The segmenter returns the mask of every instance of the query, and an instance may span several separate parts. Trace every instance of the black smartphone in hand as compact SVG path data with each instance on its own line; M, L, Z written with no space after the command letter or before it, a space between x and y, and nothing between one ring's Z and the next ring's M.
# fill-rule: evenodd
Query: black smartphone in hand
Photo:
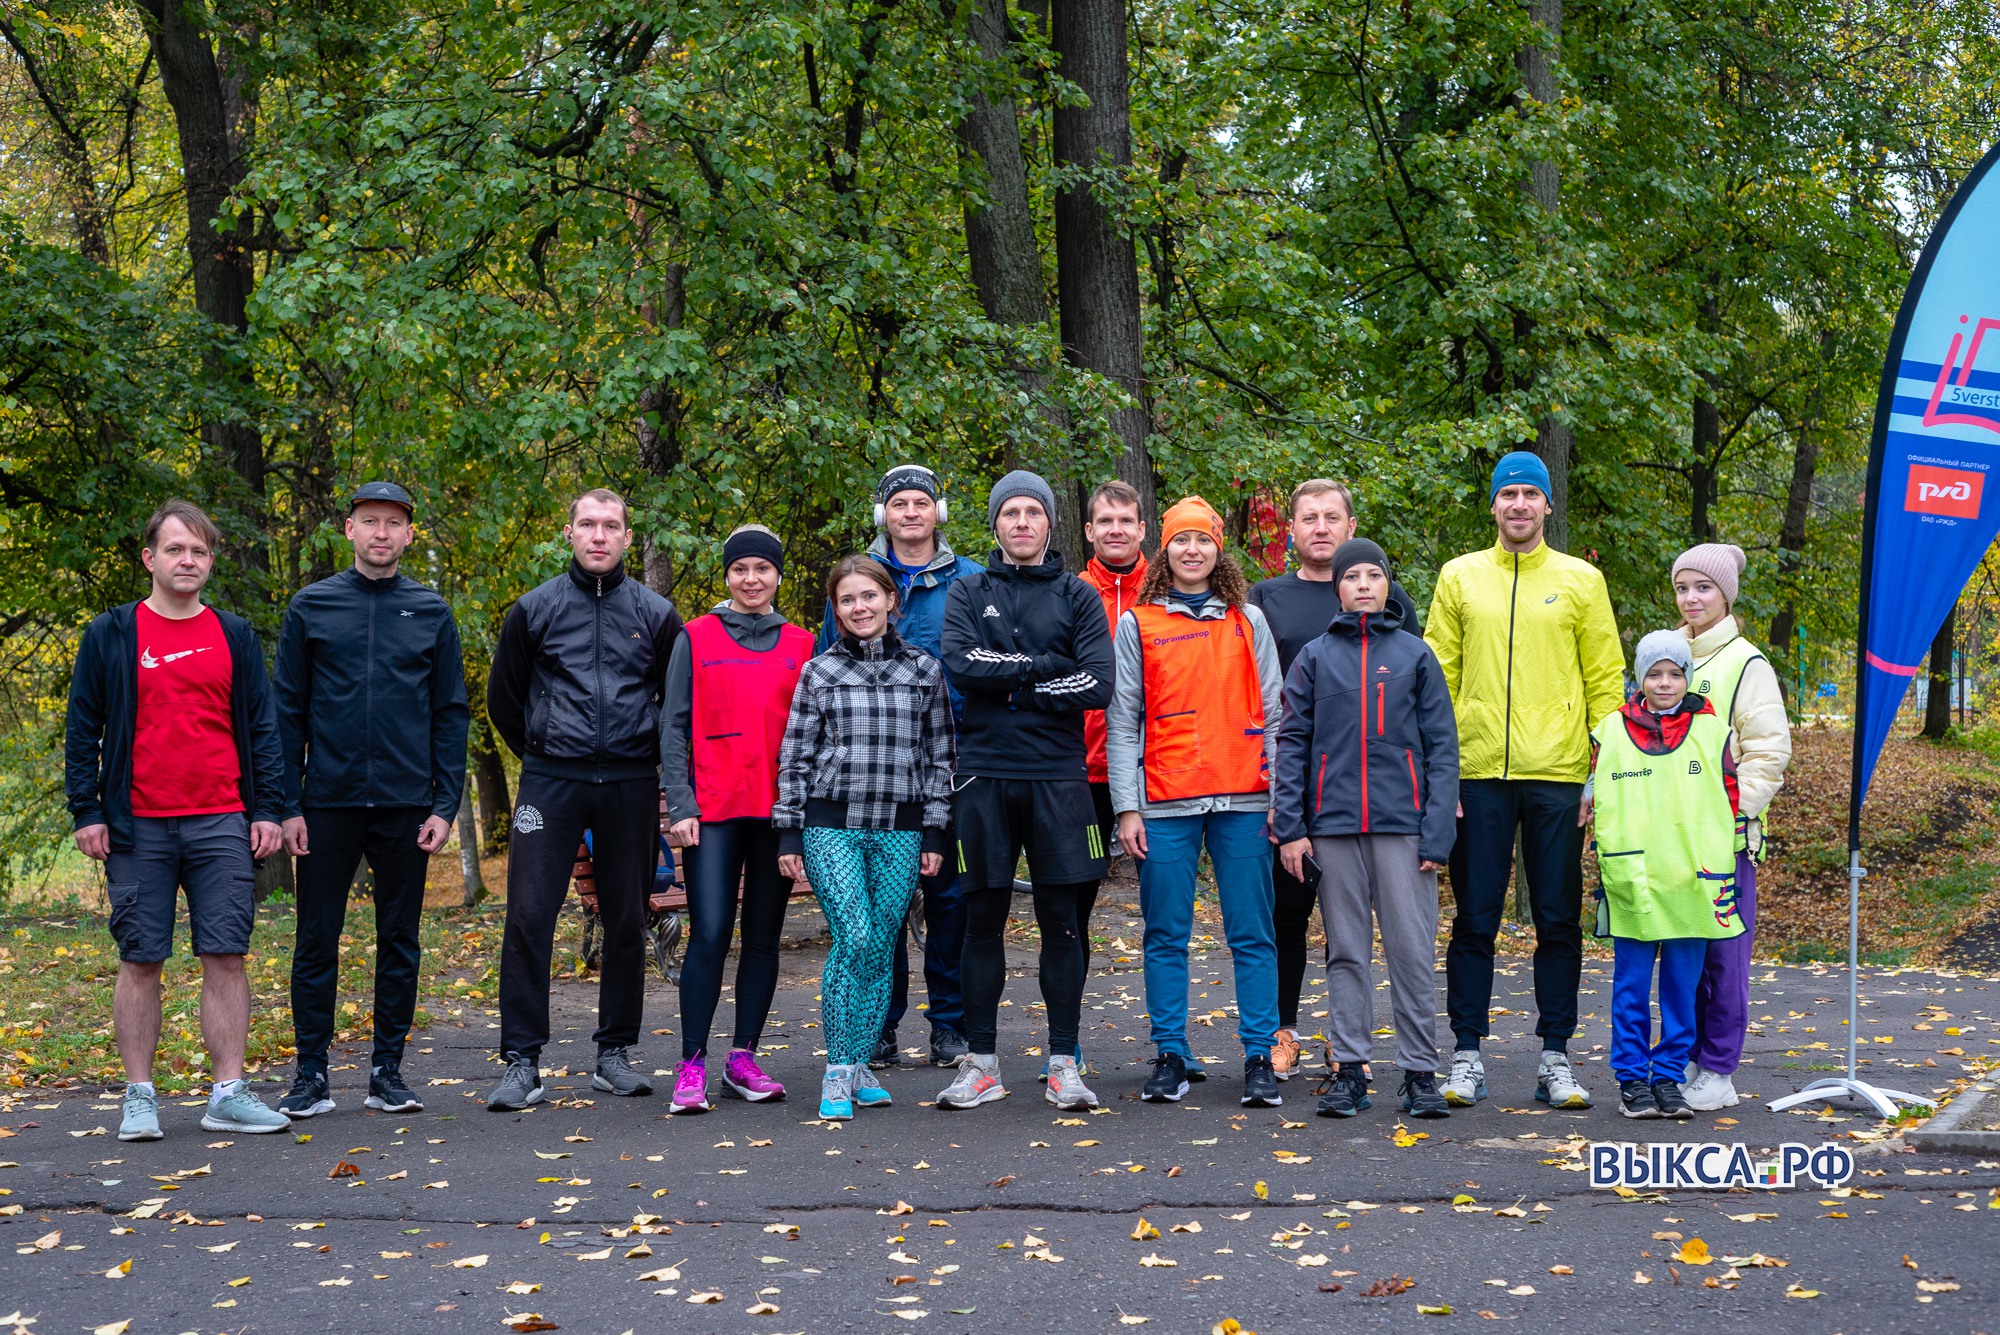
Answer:
M1321 867L1310 853L1302 855L1300 882L1310 892L1316 892L1323 875Z

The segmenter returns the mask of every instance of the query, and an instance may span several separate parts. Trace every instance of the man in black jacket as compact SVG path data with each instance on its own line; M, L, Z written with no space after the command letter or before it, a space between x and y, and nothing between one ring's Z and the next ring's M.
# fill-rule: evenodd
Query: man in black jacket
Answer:
M381 480L360 486L351 501L344 533L354 547L354 566L295 594L282 625L276 659L275 688L287 787L286 846L298 861L298 929L291 984L298 1070L278 1109L296 1120L332 1110L327 1062L333 1035L339 944L351 882L363 856L373 871L376 941L373 1055L366 1106L394 1113L422 1109L399 1071L417 997L420 926L429 856L444 844L462 795L469 714L458 631L449 604L429 587L398 573L399 560L413 538L413 500L401 486Z
M1050 1025L1048 1096L1070 1104L1085 1098L1074 1055L1087 956L1085 933L1106 859L1087 776L1083 713L1110 703L1113 681L1112 643L1099 593L1065 570L1061 554L1047 550L1055 502L1049 485L1033 473L1017 470L1000 479L989 496L989 521L998 543L985 570L959 578L947 595L942 638L945 665L963 695L954 806L959 874L966 889L967 919L962 975L969 1052L955 1081L937 1100L940 1108L968 1108L1004 1097L996 1056L997 1011L1006 976L1002 932L1011 907L1015 866L1025 847L1041 934L1040 982Z
M150 596L99 615L84 632L75 661L66 717L66 789L78 850L105 864L111 928L121 960L114 992L114 1032L127 1080L120 1140L161 1139L152 1069L161 1023L161 970L171 951L178 893L187 897L193 951L202 962L201 1020L215 1079L202 1126L212 1131L258 1134L282 1130L289 1122L250 1093L242 1077L251 1001L243 964L255 918L254 861L280 852L284 806L282 764L269 685L257 636L246 620L204 606L201 598L221 535L207 515L186 501L162 505L146 526L142 557L151 578Z
M637 1041L643 1008L646 905L658 854L659 728L665 671L683 623L670 602L626 575L623 559L632 538L627 505L616 492L595 488L574 501L564 533L574 552L569 571L524 594L505 617L489 679L487 712L499 734L523 762L509 848L508 902L500 980L501 1050L509 1069L488 1101L491 1110L517 1110L543 1098L538 1055L549 1038L549 976L554 933L579 841L589 829L604 934L594 1087L623 1096L650 1095L653 1087L630 1063L628 1048Z

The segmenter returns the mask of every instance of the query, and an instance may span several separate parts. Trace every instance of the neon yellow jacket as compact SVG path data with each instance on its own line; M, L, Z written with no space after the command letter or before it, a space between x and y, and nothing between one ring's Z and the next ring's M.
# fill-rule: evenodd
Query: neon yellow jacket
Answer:
M1542 546L1519 556L1496 546L1448 561L1439 574L1424 632L1440 663L1451 694L1460 738L1462 778L1543 780L1582 783L1590 774L1590 723L1614 711L1624 702L1624 657L1602 573L1587 562Z

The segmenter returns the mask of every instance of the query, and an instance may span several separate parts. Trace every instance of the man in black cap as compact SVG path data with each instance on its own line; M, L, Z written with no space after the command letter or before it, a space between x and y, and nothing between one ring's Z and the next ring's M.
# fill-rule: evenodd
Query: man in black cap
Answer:
M344 533L355 549L353 567L301 590L290 602L277 648L275 690L286 783L285 848L297 858L297 939L291 986L297 1056L296 1079L278 1109L296 1120L333 1110L327 1056L334 1032L339 946L350 886L364 856L373 871L377 945L371 1074L366 1106L394 1113L422 1109L399 1071L417 997L420 922L429 856L444 845L462 796L469 715L459 636L449 604L429 587L398 573L399 560L413 539L413 500L401 486L380 480L361 485L351 500Z

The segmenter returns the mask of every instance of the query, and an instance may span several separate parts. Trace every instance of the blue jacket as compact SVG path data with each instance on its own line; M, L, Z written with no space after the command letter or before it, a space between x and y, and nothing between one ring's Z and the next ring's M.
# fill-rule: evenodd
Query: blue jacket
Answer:
M1417 835L1420 858L1444 863L1455 842L1459 776L1458 736L1450 696L1436 657L1423 639L1402 629L1401 609L1393 606L1378 614L1339 612L1323 634L1300 651L1287 676L1272 787L1273 832L1279 840L1378 833Z
M942 637L946 596L951 585L964 576L980 572L985 568L973 560L957 557L942 535L937 536L937 549L928 567L909 578L891 558L887 536L878 534L866 552L885 567L897 581L902 605L892 622L900 639L943 662ZM832 602L826 607L816 645L816 653L825 653L839 637ZM954 719L962 716L963 699L947 668L946 683Z

